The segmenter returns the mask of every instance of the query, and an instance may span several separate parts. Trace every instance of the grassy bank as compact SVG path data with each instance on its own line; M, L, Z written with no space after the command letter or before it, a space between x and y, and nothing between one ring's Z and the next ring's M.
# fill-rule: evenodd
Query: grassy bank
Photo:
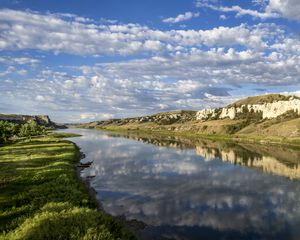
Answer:
M289 137L265 136L258 136L243 134L202 134L197 132L189 131L180 131L164 130L158 129L160 130L154 130L139 128L136 129L132 128L128 129L121 127L115 127L95 128L101 130L124 133L128 132L129 133L138 133L142 134L144 133L163 136L175 136L184 137L192 139L203 139L223 141L240 142L248 143L267 144L294 146L300 147L300 137L293 137L287 138Z
M96 210L96 202L88 194L84 184L77 178L75 164L80 160L80 153L76 145L69 141L62 139L68 135L55 134L45 137L33 138L30 140L25 140L12 144L0 146L0 239L82 239L86 240L91 239L135 239L128 231L123 228L119 222L106 214Z

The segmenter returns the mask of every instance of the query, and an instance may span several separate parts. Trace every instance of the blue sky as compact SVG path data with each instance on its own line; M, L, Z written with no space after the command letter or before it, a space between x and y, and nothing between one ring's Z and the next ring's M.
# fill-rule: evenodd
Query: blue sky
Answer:
M0 113L47 114L57 122L80 122L119 117L127 117L179 109L199 109L222 106L243 97L269 93L300 94L300 31L299 27L300 15L300 2L296 0L252 0L247 1L195 0L149 0L145 1L131 0L70 1L0 0Z

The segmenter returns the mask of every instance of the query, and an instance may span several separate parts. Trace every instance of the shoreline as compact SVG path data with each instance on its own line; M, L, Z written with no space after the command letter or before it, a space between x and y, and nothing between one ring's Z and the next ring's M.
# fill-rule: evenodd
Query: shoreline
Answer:
M101 237L111 237L108 239L137 239L133 232L128 228L118 219L104 212L99 206L92 189L87 189L87 183L78 178L78 170L76 166L84 155L80 151L79 147L69 139L65 139L76 135L65 133L51 133L42 137L38 137L19 141L14 143L5 145L0 147L0 153L3 157L0 161L1 205L0 217L1 221L0 228L1 229L0 238L12 240L23 239L64 239L72 237L78 239L86 238L90 239L101 239Z
M267 136L255 136L243 134L235 135L223 134L225 135L217 134L206 134L196 133L189 131L180 131L162 130L138 129L129 129L117 127L109 127L107 128L84 128L87 129L91 129L118 133L122 133L147 134L166 136L182 137L190 139L203 139L217 141L224 141L238 143L262 144L271 145L277 145L291 147L295 147L300 148L300 137L289 137Z
M91 166L82 168L77 164L81 162L80 161L86 157L85 153L81 151L81 149L77 144L70 140L67 140L73 143L76 147L80 154L80 158L78 162L74 164L74 166L76 170L76 175L78 179L78 181L82 182L86 190L86 191L89 195L95 202L97 209L97 211L101 212L110 216L114 219L118 221L127 229L131 232L137 237L139 231L144 229L148 225L143 222L136 219L128 220L127 221L126 216L122 215L118 216L114 216L104 210L103 206L100 200L97 199L97 191L91 186L90 179L92 178L85 177L81 177L81 171Z

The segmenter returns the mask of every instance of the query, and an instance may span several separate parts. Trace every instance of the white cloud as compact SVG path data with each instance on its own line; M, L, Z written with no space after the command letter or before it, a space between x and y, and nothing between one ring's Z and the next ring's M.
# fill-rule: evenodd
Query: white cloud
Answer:
M117 25L102 25L74 20L70 21L57 14L51 14L43 15L33 12L18 11L6 9L0 10L0 20L3 24L0 24L0 48L10 50L35 49L57 53L64 52L79 55L116 55L114 54L124 55L133 54L145 51L152 51L144 45L144 41L152 39L145 39L142 33L148 29L137 24Z
M179 14L178 16L174 17L172 17L164 19L163 20L164 23L174 23L172 24L176 23L186 21L196 17L199 17L199 13L187 12L183 13L185 14Z
M105 62L105 58L93 65L45 67L44 57L27 57L22 57L0 56L1 69L0 76L5 84L0 84L0 91L2 103L14 105L9 109L17 109L16 105L24 111L30 108L45 113L55 113L68 121L84 121L114 117L132 116L177 109L198 109L224 105L232 101L231 91L244 84L259 84L263 86L280 85L295 85L300 83L300 42L298 38L287 34L280 26L265 23L250 26L246 24L231 27L221 26L204 30L185 29L181 30L159 30L136 24L100 23L87 19L78 19L78 16L70 16L58 14L45 14L1 9L0 14L0 44L6 52L22 50L35 49L41 52L66 53L84 56L107 55L132 55L124 60ZM15 75L27 73L26 78ZM206 1L206 4L216 4L216 2ZM93 58L93 62L97 62L99 58Z
M3 77L12 73L16 70L16 68L12 66L7 67L6 69L1 71L0 73L0 77Z
M41 72L40 79L35 79L15 82L13 97L18 99L25 98L27 102L38 100L39 106L53 112L63 112L64 116L69 119L70 113L77 113L77 121L84 121L114 117L121 117L148 114L163 110L164 111L178 109L198 109L225 105L235 99L230 94L230 86L258 83L265 86L278 84L291 85L300 83L300 69L296 66L300 66L300 58L283 49L278 46L272 46L273 52L267 55L251 50L242 50L219 48L211 48L206 51L192 48L189 52L179 52L166 56L146 58L135 60L110 63L103 63L92 66L83 66L79 68L81 74L71 76L63 72L52 71L48 69ZM12 88L8 85L3 91L8 91ZM28 92L37 97L33 100Z
M80 115L80 119L85 120L89 120L89 121L93 120L102 119L109 119L113 118L113 114L109 114L93 113L83 113L81 114Z
M225 46L243 45L248 47L259 48L264 48L267 42L263 40L265 32L261 31L258 25L256 29L243 24L239 26L231 27L224 27L222 26L206 30L176 30L164 31L153 29L136 24L101 25L72 21L68 21L59 15L52 14L42 15L37 13L17 11L5 9L0 11L0 19L3 23L0 27L0 40L3 44L2 50L14 50L35 49L45 51L50 51L56 54L63 52L78 55L90 56L107 55L134 55L152 53L156 54L184 50L184 47L199 47L203 45L212 46L212 45ZM19 62L38 63L37 59L21 58Z
M37 97L36 95L36 100L39 101L45 101L45 100L44 96L40 95L38 95Z
M19 75L23 76L27 75L28 71L25 69L19 69L16 73Z
M299 21L300 19L300 1L298 0L270 0L268 6L266 7L266 11L269 12L275 12L279 14L283 17L290 19L297 20Z
M241 6L236 5L228 7L229 6L223 6L206 2L201 1L197 1L196 4L197 7L204 7L209 8L216 11L225 12L236 12L236 16L238 17L246 15L249 15L256 18L266 19L269 18L275 18L279 16L278 14L271 11L262 12L256 11L258 10L246 9L239 7Z
M235 12L237 17L248 15L253 17L262 19L275 18L279 18L281 17L293 20L300 20L300 0L252 0L252 4L261 6L261 11L250 9L245 9L237 5L229 6L223 6L219 5L216 1L208 1L198 0L195 5L198 7L206 7L217 11L226 12Z
M41 61L39 60L34 58L22 57L17 57L3 56L1 57L0 58L0 63L8 65L24 65L28 64L33 65L37 64Z
M224 20L228 19L227 18L225 14L224 16L223 14L219 16L219 19Z

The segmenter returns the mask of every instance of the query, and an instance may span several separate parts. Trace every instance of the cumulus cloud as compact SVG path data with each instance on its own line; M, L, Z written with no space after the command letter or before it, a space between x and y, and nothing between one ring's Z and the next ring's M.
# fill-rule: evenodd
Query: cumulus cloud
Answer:
M289 34L277 25L264 23L254 25L242 24L230 27L220 26L204 30L187 29L183 30L162 30L136 24L122 24L114 22L98 22L70 14L43 14L35 12L3 9L0 12L0 48L6 51L23 52L33 49L39 52L54 53L55 59L57 53L64 53L81 56L92 57L94 64L86 65L45 67L44 58L28 54L23 56L15 54L1 56L0 88L1 102L5 105L13 103L12 109L30 110L28 106L44 114L51 112L59 116L59 121L84 121L117 117L128 117L178 109L198 109L221 106L236 100L236 96L230 94L244 84L259 84L264 88L275 85L295 85L300 83L300 42L298 38ZM116 61L107 61L103 58L93 58L100 55L107 56L131 55L130 57L121 58ZM202 4L217 4L216 1L202 1Z
M252 9L245 9L237 5L229 6L223 6L218 4L217 1L207 1L199 0L195 2L197 7L206 7L216 11L225 12L235 12L237 17L248 15L253 17L262 19L275 18L279 18L281 17L293 20L300 21L300 2L297 0L253 0L252 3L261 7L260 11Z
M99 113L82 113L81 115L80 113L80 118L83 120L87 120L92 121L90 120L105 119L109 119L113 118L114 115L112 114L107 114L103 113L105 114Z
M74 21L68 21L60 15L52 14L42 15L38 13L2 9L0 12L0 19L3 23L0 26L0 49L5 50L14 50L35 49L45 51L50 51L56 54L61 53L68 53L78 55L130 55L176 51L184 46L195 47L203 45L211 45L215 44L231 46L235 44L258 46L263 46L264 44L262 37L258 32L255 35L250 28L245 25L233 27L219 27L207 30L177 30L163 31L136 24L116 24L100 25L83 22Z
M25 97L28 101L33 100L38 100L40 105L49 111L65 111L78 112L77 119L83 121L99 119L106 119L112 117L124 117L148 114L163 110L164 111L179 109L198 109L221 106L236 100L236 97L230 96L230 91L235 85L257 83L265 85L295 84L299 83L300 69L296 66L300 66L300 58L290 55L283 57L284 50L280 53L275 52L275 47L280 48L273 45L274 51L268 55L263 55L259 52L249 50L239 51L232 48L227 50L223 48L212 48L208 51L193 49L188 52L176 53L163 57L154 57L121 62L96 64L95 66L80 66L78 75L71 76L67 73L48 70L42 71L38 79L16 82L14 86L14 97L20 98ZM35 93L36 96L44 96L32 99L28 92ZM9 84L6 90L10 89Z
M176 23L186 21L191 19L195 17L199 17L199 13L187 12L183 13L185 14L180 14L175 17L171 17L164 19L163 20L164 23L174 23L172 24Z
M2 23L0 26L0 49L16 50L29 49L35 49L57 53L65 52L80 55L113 55L115 54L124 55L137 53L143 51L157 51L156 44L152 50L150 45L144 45L146 38L137 34L144 32L145 28L137 24L117 25L102 25L75 20L71 21L57 14L48 14L44 15L33 12L18 11L6 9L0 10L0 20Z
M37 64L41 61L39 60L34 58L22 57L17 57L5 56L1 56L0 59L0 63L7 65L24 65L28 64L33 65Z
M266 19L269 18L275 18L280 16L278 14L271 11L260 12L260 11L249 9L245 9L237 5L231 6L222 6L218 4L213 4L209 2L205 1L197 1L196 4L197 7L204 7L209 8L216 11L225 12L235 12L237 17L243 16L245 15L249 15L256 18Z
M300 1L296 0L270 0L269 3L266 8L266 12L275 12L279 14L283 17L290 19L297 20L299 21L300 19Z

